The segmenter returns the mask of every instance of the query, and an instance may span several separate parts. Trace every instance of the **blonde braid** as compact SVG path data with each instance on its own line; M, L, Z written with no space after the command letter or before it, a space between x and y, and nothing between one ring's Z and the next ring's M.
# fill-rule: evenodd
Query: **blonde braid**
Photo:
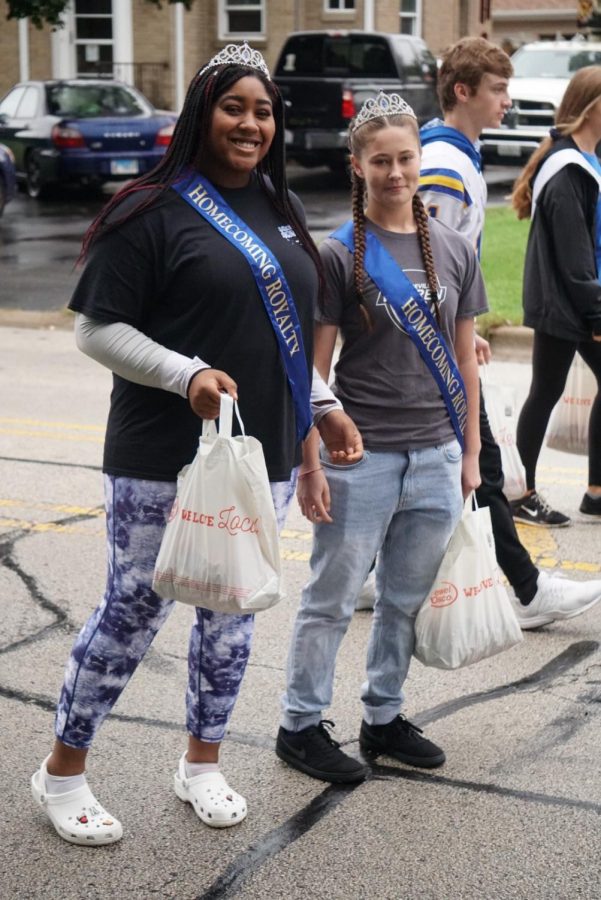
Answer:
M429 224L429 216L419 196L415 194L412 201L413 211L417 227L417 232L424 266L431 295L431 298L434 305L435 315L438 326L441 327L441 323L440 310L438 296L438 285L430 239Z

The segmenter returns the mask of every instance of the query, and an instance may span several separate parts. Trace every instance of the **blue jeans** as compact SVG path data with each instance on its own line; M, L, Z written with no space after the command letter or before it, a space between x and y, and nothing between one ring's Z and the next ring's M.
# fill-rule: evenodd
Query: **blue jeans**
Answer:
M447 544L462 512L461 451L456 439L448 444L405 452L366 452L360 463L342 468L321 459L330 485L332 523L315 525L310 580L304 590L293 632L288 660L287 689L283 697L282 727L295 732L321 721L323 709L331 704L336 655L354 611L356 599L377 553L376 598L367 656L367 679L362 688L365 722L378 725L389 723L399 713L403 700L402 688L413 652L415 616L432 585Z
M82 629L76 640L66 667L64 682L57 710L55 732L58 739L70 747L84 749L90 746L98 729L117 701L173 607L175 601L162 599L152 589L152 576L164 529L176 492L176 482L159 482L105 475L108 557L108 580L104 598ZM197 607L190 636L188 658L188 688L186 693L187 731L200 741L221 742L236 700L249 657L254 620L253 614L233 615ZM283 527L287 510L296 485L296 471L289 482L271 483L271 489L279 530Z

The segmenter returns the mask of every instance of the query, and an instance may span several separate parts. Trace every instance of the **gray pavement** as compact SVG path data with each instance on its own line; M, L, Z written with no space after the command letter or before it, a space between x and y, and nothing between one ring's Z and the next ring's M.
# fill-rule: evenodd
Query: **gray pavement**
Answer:
M521 644L504 654L458 672L442 672L413 663L406 688L408 714L445 748L448 761L442 769L426 774L380 757L367 782L355 788L327 786L286 768L273 754L289 633L307 571L312 535L294 506L281 541L289 599L257 618L254 651L222 754L224 772L249 801L249 816L239 827L211 832L172 793L171 777L186 740L183 726L187 639L192 610L178 606L99 735L90 759L89 780L102 801L125 824L124 840L108 848L80 848L63 843L30 800L29 777L50 748L54 705L72 638L101 595L105 570L100 462L111 375L76 352L69 328L21 328L13 321L0 328L0 598L3 619L0 628L0 781L4 800L0 828L0 892L3 898L217 898L384 898L392 900L599 899L601 684L601 604L584 616L527 634ZM552 503L576 517L572 527L554 532L525 528L522 536L543 569L562 569L573 578L601 577L600 526L577 521L577 508L586 480L585 459L545 449L541 462L541 486ZM336 723L336 736L355 754L361 713L359 698L371 613L361 612L354 617L339 656L334 704L328 714ZM528 365L498 358L489 374L522 398L528 386Z

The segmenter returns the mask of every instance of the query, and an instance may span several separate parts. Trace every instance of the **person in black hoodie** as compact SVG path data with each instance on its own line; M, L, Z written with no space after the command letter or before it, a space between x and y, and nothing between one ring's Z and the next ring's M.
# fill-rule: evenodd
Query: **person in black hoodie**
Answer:
M528 492L514 502L514 517L532 524L569 524L569 518L551 508L537 495L535 477L538 458L552 410L564 391L570 366L577 352L593 372L601 387L601 164L595 152L601 137L601 67L597 65L579 69L569 83L556 115L556 126L533 155L515 183L512 202L519 218L532 217L526 253L523 290L524 324L534 329L532 383L518 421L517 445L525 468ZM599 389L591 410L589 430L589 484L580 505L581 514L601 521L601 393Z

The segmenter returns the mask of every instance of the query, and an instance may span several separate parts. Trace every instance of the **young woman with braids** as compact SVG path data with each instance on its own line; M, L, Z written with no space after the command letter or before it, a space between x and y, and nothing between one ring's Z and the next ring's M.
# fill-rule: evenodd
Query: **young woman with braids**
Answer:
M525 260L523 292L524 324L534 329L531 386L518 420L517 444L526 472L527 495L513 502L515 518L535 524L569 525L569 517L551 508L538 494L536 488L536 466L551 412L562 395L574 356L577 352L594 374L599 388L591 410L589 429L588 486L579 508L582 515L601 521L601 164L596 153L601 137L601 65L579 69L571 78L556 115L556 126L530 159L515 184L512 201L519 218L532 218ZM599 599L598 593L587 608Z
M84 774L86 756L97 730L117 700L174 605L151 591L153 571L165 524L175 496L177 472L195 456L203 420L217 417L221 391L238 398L245 429L262 442L280 527L295 486L295 474L313 408L323 438L334 453L360 457L362 447L354 426L317 375L311 386L313 317L320 272L319 256L307 230L301 206L288 192L285 175L282 101L260 54L247 46L229 45L208 63L192 81L169 150L154 171L122 190L92 224L83 243L86 265L70 305L75 312L78 346L115 373L104 455L108 542L108 582L104 598L76 639L68 664L57 712L54 749L31 779L33 796L64 840L91 846L113 843L122 836L122 825L94 798ZM179 798L190 802L202 821L215 828L235 825L246 817L245 799L230 788L218 769L219 750L249 657L254 616L222 614L198 607L189 641L187 706L188 748L179 761L174 787Z
M326 280L323 304L316 318L315 365L327 379L339 330L343 340L335 371L335 393L361 432L365 450L360 462L330 461L313 438L307 442L297 491L302 510L315 524L310 581L304 589L289 651L287 685L275 752L288 764L314 777L331 782L357 781L366 776L366 765L344 753L327 729L321 713L331 703L336 654L354 611L356 599L376 554L376 599L367 657L367 679L362 689L363 717L358 741L365 756L385 753L413 766L432 767L443 764L445 753L400 714L405 680L414 645L414 619L432 584L447 543L460 516L464 498L479 485L478 379L472 318L488 309L477 258L469 242L446 226L429 219L417 194L421 156L416 117L399 95L381 95L365 104L350 127L353 220L320 245ZM455 372L442 389L432 369ZM458 430L452 411L465 404ZM417 345L406 329L419 332Z

